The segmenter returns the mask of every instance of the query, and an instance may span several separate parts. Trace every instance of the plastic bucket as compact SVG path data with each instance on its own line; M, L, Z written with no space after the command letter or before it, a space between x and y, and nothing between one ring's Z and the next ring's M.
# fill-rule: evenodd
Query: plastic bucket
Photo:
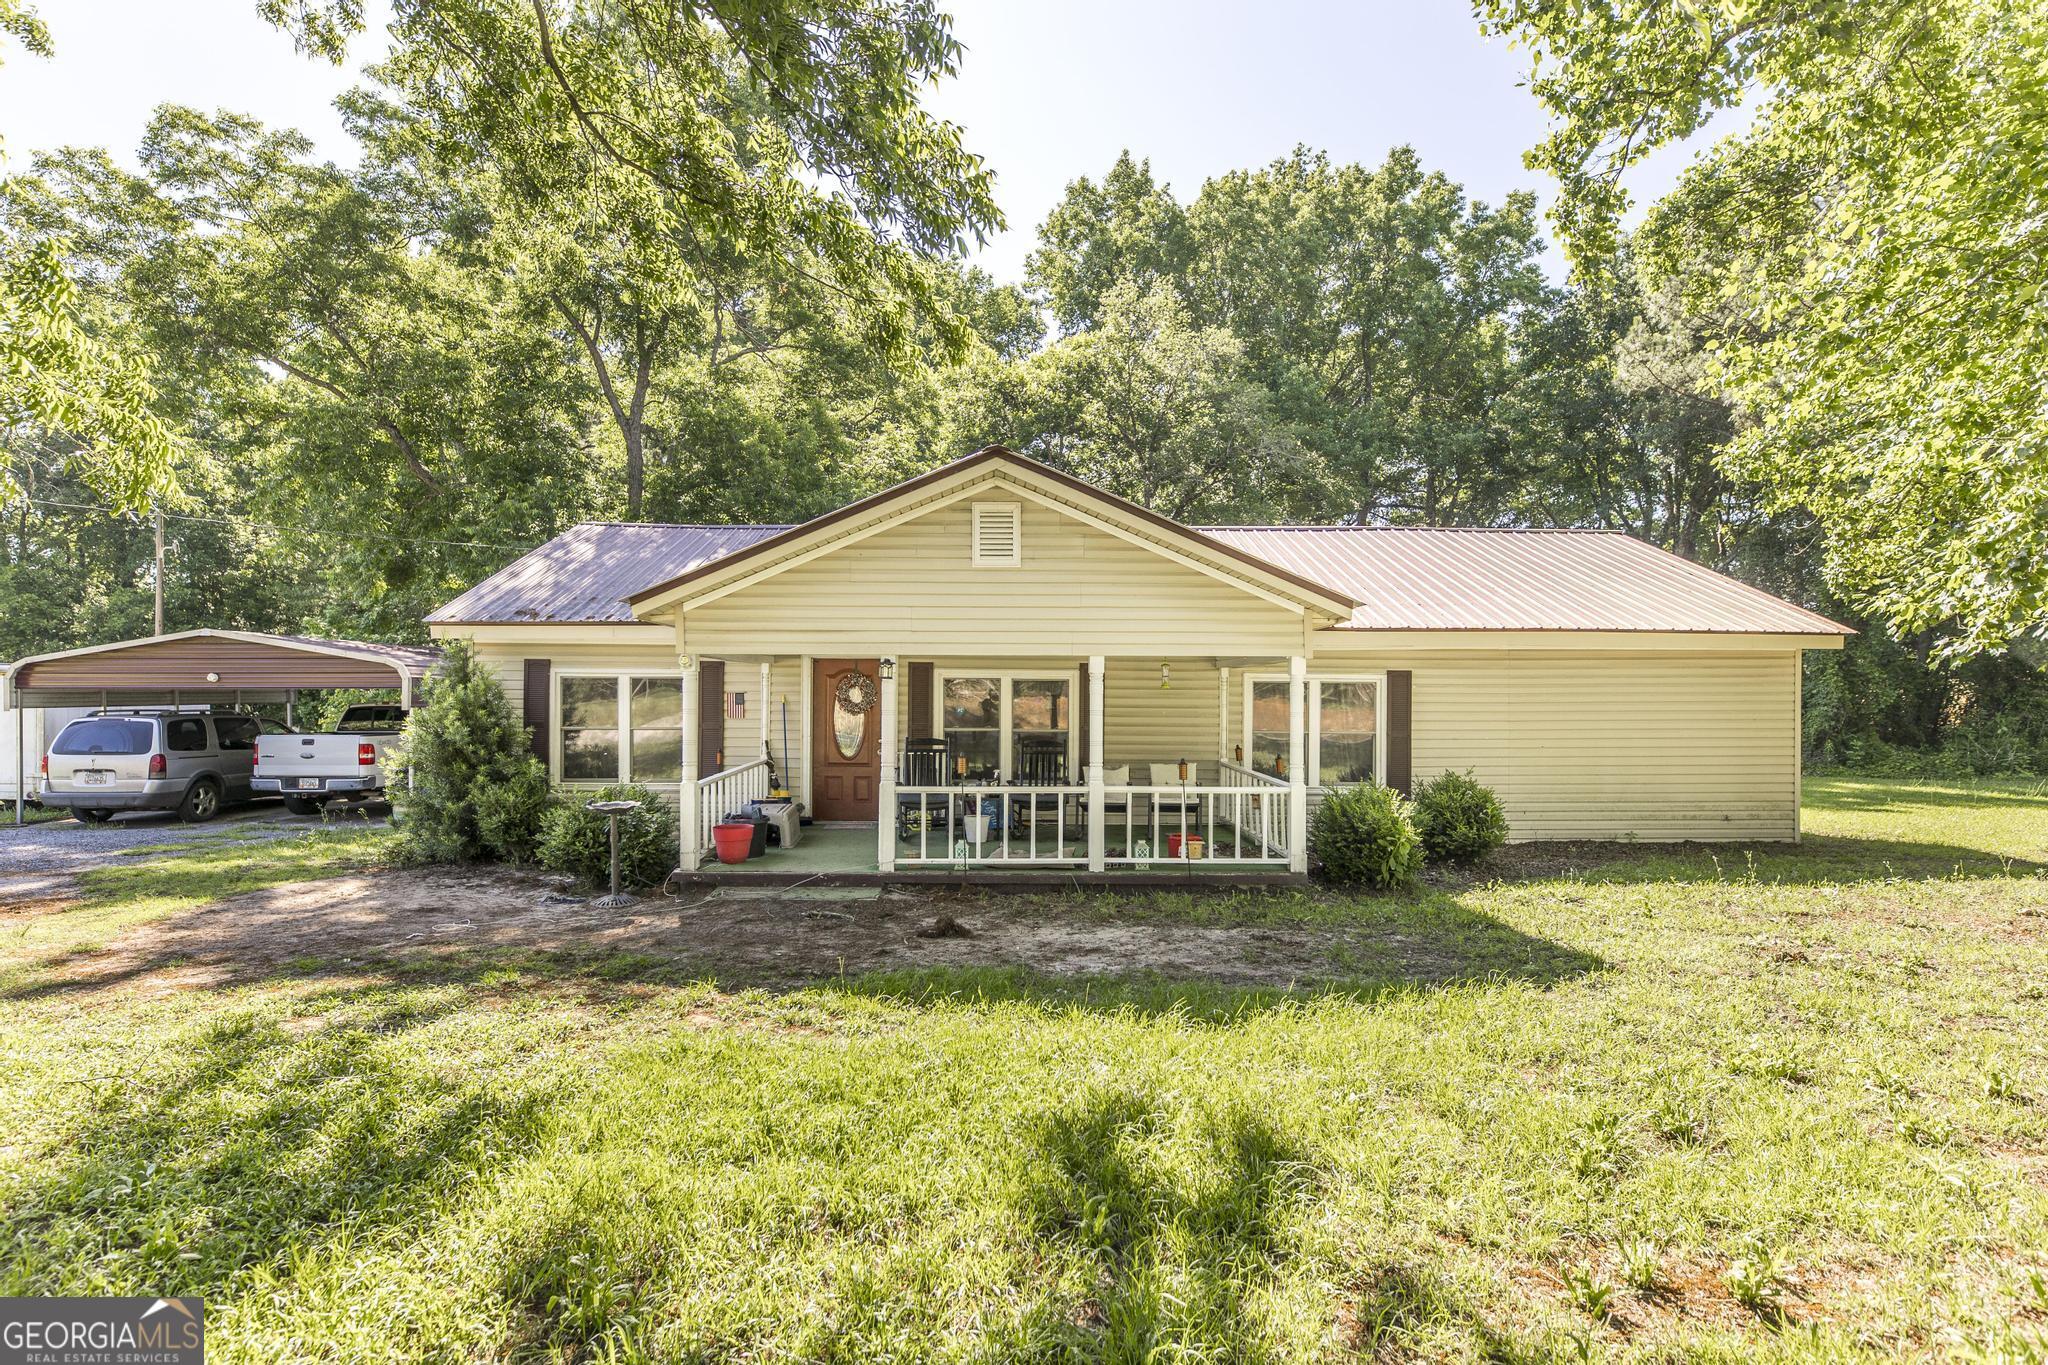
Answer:
M721 822L712 827L717 856L720 863L733 864L744 862L750 854L756 827L751 823Z
M1169 833L1166 837L1166 856L1170 859L1180 859L1183 855L1182 851L1183 837L1180 833Z

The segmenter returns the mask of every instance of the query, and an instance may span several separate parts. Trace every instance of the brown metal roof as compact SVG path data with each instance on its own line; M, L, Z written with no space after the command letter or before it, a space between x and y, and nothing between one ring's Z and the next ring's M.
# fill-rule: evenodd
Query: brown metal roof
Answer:
M80 648L19 660L8 673L13 692L35 704L57 704L49 698L73 694L105 694L106 699L188 695L194 700L243 694L281 694L295 689L400 687L408 692L441 661L436 648L230 631L199 630Z
M1202 528L1207 535L1342 590L1361 603L1343 628L1363 630L1519 630L1849 634L1854 632L1828 619L1621 532L1304 526Z
M506 624L629 623L636 620L625 599L790 528L780 525L673 525L630 523L582 523L525 555L426 617L430 623Z

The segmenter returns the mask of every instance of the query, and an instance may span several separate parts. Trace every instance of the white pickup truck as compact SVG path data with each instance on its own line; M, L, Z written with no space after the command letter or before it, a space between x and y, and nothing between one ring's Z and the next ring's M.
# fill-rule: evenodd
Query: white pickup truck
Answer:
M385 747L401 733L406 714L403 708L385 703L348 706L331 734L264 734L258 740L251 788L255 794L280 793L288 809L299 815L317 814L327 802L339 799L368 799L381 795L386 785Z

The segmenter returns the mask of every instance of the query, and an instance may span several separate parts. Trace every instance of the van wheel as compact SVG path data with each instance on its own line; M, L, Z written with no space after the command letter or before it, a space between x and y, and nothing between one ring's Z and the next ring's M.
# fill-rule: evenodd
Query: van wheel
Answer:
M113 814L112 810L96 809L82 809L74 808L73 814L81 823L94 824L100 824L110 821Z
M188 823L204 822L214 818L220 811L220 788L211 778L199 778L192 783L177 811L179 818Z
M283 803L289 813L300 816L318 816L324 807L322 802L306 798L286 797Z

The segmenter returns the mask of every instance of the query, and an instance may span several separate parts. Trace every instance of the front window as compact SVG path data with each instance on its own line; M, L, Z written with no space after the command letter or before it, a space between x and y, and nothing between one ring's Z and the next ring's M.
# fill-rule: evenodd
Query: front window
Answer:
M1283 776L1284 761L1289 745L1289 683L1283 680L1255 680L1251 686L1249 764L1255 771L1275 776Z
M617 781L620 775L619 709L618 679L610 677L563 677L560 684L559 730L562 748L562 777L564 781Z
M641 783L680 783L682 773L682 706L681 679L672 677L630 678L631 751L629 780ZM716 756L704 755L707 773Z
M1350 785L1370 781L1375 777L1375 749L1377 730L1377 683L1363 680L1323 680L1318 682L1319 700L1316 720L1315 781L1324 786Z
M1379 771L1378 731L1382 688L1377 678L1312 678L1307 681L1308 713L1303 724L1308 783L1333 788L1377 780ZM1252 678L1249 683L1245 731L1248 765L1259 772L1284 778L1289 736L1289 683L1286 679Z
M1071 779L1073 677L976 674L941 679L939 728L947 746L947 780L1019 779L1042 782Z
M1063 759L1068 749L1070 681L1066 679L1020 679L1011 683L1012 771L1023 774L1027 767L1023 756L1027 748L1051 752Z
M560 739L561 781L674 785L681 781L683 752L682 680L676 676L565 676L559 678L557 729ZM700 759L704 772L713 772L715 755L706 752Z
M981 780L993 779L1000 765L1003 679L987 677L946 678L942 695L942 731L946 740L950 776Z

